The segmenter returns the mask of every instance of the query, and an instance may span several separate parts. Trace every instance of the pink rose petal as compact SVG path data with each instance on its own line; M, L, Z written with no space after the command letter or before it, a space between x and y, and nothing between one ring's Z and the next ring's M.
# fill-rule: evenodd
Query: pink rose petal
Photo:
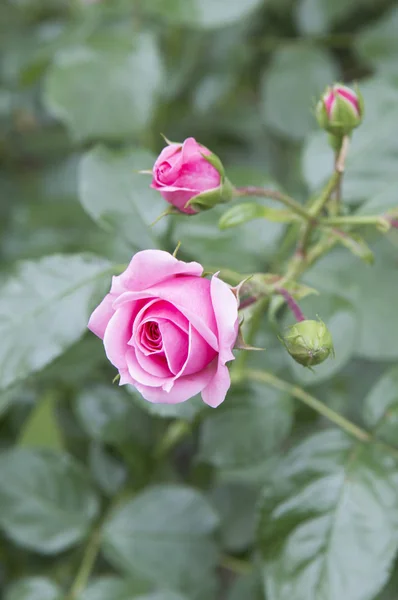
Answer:
M231 384L230 379L229 369L219 361L218 364L217 371L206 387L201 391L202 398L205 403L213 408L215 408L221 404L224 400Z
M203 390L213 377L218 366L215 360L207 368L202 371L191 376L183 377L175 381L173 388L168 393L160 388L147 387L136 383L136 387L143 397L150 402L155 403L175 404L183 402L191 398Z
M203 269L199 263L194 262L186 263L177 259L170 254L160 250L145 250L134 255L130 263L124 272L120 275L113 278L111 292L118 295L127 290L139 291L155 285L176 275L190 275L199 277L202 275Z
M105 332L107 326L115 311L113 308L113 301L117 298L111 294L107 294L100 304L93 312L89 320L88 324L88 328L96 335L100 338L103 339Z

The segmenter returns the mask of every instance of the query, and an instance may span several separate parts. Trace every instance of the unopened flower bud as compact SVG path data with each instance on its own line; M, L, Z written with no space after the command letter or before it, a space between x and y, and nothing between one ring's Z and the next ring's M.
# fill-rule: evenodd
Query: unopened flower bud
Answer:
M232 199L234 188L225 175L224 168L219 158L208 149L200 144L193 138L189 138L181 144L169 142L167 147L162 151L155 163L153 170L153 179L151 187L159 191L163 198L179 211L188 214L194 214L202 210L206 210L220 203L228 202Z
M331 87L328 87L324 93L316 108L316 116L320 127L337 137L342 137L351 133L362 121L364 109L362 96L358 89L354 91L348 87L341 84L335 84Z
M320 364L328 358L330 354L334 355L333 341L330 333L326 326L322 321L308 320L303 320L289 327L284 336L283 342L287 350L294 360L305 367L309 367Z

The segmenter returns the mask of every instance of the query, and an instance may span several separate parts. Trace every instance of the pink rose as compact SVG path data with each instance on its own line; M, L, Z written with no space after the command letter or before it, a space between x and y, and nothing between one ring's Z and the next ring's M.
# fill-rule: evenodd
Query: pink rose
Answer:
M134 385L146 400L156 403L177 403L182 402L201 392L203 401L214 408L223 401L230 386L230 377L226 362L234 359L232 351L238 334L238 302L230 287L215 275L211 280L202 277L203 267L195 262L186 263L161 250L146 250L136 254L125 271L121 275L113 277L111 290L90 317L88 328L103 340L106 354L111 363L120 371L120 385L129 384Z
M202 156L212 154L208 149L196 142L194 138L187 138L183 144L172 143L162 150L153 168L153 179L151 187L159 191L165 200L174 206L179 210L188 214L195 214L195 210L190 207L185 208L186 203L192 198L204 192L219 188L222 182L220 172Z

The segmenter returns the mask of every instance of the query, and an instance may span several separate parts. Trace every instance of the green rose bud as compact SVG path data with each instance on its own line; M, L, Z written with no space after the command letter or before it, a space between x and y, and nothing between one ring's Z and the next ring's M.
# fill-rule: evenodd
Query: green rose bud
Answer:
M316 108L316 116L320 127L338 138L342 138L345 135L349 135L362 121L364 109L362 97L358 89L354 91L346 86L340 84L336 84L327 88Z
M330 333L323 321L305 320L297 323L288 328L282 341L289 353L296 362L306 367L311 367L320 364L326 360L330 354L334 355L333 341Z

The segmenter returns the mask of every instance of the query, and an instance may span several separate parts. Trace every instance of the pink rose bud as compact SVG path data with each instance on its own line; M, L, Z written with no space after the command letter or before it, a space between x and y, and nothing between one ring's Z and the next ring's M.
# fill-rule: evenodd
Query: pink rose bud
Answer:
M161 152L153 168L153 179L151 187L159 191L165 200L181 212L188 214L193 214L211 208L219 203L227 202L232 198L233 188L225 176L224 168L220 160L205 147L197 143L194 138L187 138L183 144L171 143Z
M118 369L120 376L120 385L129 384L135 387L147 401L155 403L181 403L201 392L203 401L214 408L222 403L230 386L230 377L226 363L234 359L232 351L238 336L238 300L232 289L215 275L210 280L203 277L203 267L195 262L186 263L177 259L167 252L156 250L145 250L136 254L125 271L121 275L113 277L111 289L90 317L88 328L103 340L106 354L111 363Z
M334 84L332 87L328 87L319 102L316 109L316 117L321 128L338 137L350 134L362 121L364 109L363 104L363 100L359 90L354 91L348 87L341 84Z

